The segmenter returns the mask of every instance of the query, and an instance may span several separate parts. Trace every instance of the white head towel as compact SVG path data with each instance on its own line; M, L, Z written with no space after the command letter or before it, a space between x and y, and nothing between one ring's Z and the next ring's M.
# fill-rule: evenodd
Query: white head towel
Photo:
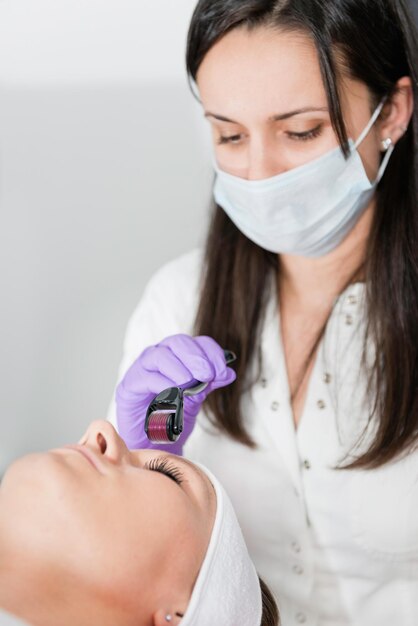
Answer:
M237 519L230 500L219 481L204 467L199 465L208 476L214 487L217 498L217 511L209 545L192 593L191 599L185 614L181 622L181 626L260 626L262 613L261 591L258 576L251 560Z

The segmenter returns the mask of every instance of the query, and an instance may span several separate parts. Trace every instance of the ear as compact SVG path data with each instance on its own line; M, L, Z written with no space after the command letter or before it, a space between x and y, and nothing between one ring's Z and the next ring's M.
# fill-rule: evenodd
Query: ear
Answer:
M160 609L154 613L152 617L152 626L179 626L183 615L180 611Z
M384 141L390 139L394 145L405 133L410 121L413 112L414 102L411 77L406 76L399 79L396 84L393 94L383 108L381 121L379 127L380 137L380 141Z

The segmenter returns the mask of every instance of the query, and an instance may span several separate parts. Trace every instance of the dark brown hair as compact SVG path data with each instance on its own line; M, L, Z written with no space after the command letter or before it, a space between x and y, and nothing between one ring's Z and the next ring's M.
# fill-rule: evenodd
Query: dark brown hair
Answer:
M280 626L280 623L278 607L270 590L264 581L259 577L261 591L262 595L262 618L260 626Z
M416 156L418 121L418 47L414 24L404 0L200 0L193 15L188 35L187 66L189 77L195 80L200 65L207 52L225 34L238 27L255 28L263 26L304 32L310 36L316 47L333 126L344 154L348 155L347 136L339 100L339 69L337 61L343 59L345 72L368 86L375 107L384 96L390 97L399 78L411 76L415 103L414 115L406 133L399 141L376 193L376 209L364 266L368 313L363 362L369 340L376 346L376 361L367 371L369 393L374 404L369 420L376 420L375 437L368 450L347 467L378 467L404 451L417 441L418 419L418 244L417 161ZM237 382L210 395L206 405L218 428L243 444L254 445L245 427L240 407L241 394L257 380L257 372L250 378L251 365L258 356L259 336L271 279L279 273L279 256L263 250L244 237L219 206L215 206L207 242L202 292L196 323L196 333L212 335L220 344L238 353Z

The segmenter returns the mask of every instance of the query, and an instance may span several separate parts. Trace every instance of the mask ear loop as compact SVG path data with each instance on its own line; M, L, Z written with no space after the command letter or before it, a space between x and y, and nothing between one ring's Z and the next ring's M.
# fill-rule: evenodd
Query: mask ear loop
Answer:
M387 99L387 96L384 96L375 110L373 114L368 123L354 144L354 148L357 149L358 147L363 141L368 134L375 123L380 114Z
M391 144L389 148L388 148L382 161L376 178L375 185L377 185L380 181L386 169L387 165L395 147L395 145Z
M378 118L388 97L389 96L384 96L375 110L371 118L366 126L354 144L354 147L356 150L368 134ZM374 185L378 184L383 176L390 158L393 152L395 146L392 143L388 148L382 161L378 171L376 179Z

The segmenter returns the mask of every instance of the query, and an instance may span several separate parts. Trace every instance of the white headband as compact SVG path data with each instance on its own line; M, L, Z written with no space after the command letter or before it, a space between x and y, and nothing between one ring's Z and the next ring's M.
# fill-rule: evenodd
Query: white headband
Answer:
M203 465L197 464L209 478L215 489L217 500L217 511L209 545L192 593L191 599L185 614L181 622L181 626L252 626L261 626L262 606L261 591L258 576L249 555L240 527L230 500L219 481Z

